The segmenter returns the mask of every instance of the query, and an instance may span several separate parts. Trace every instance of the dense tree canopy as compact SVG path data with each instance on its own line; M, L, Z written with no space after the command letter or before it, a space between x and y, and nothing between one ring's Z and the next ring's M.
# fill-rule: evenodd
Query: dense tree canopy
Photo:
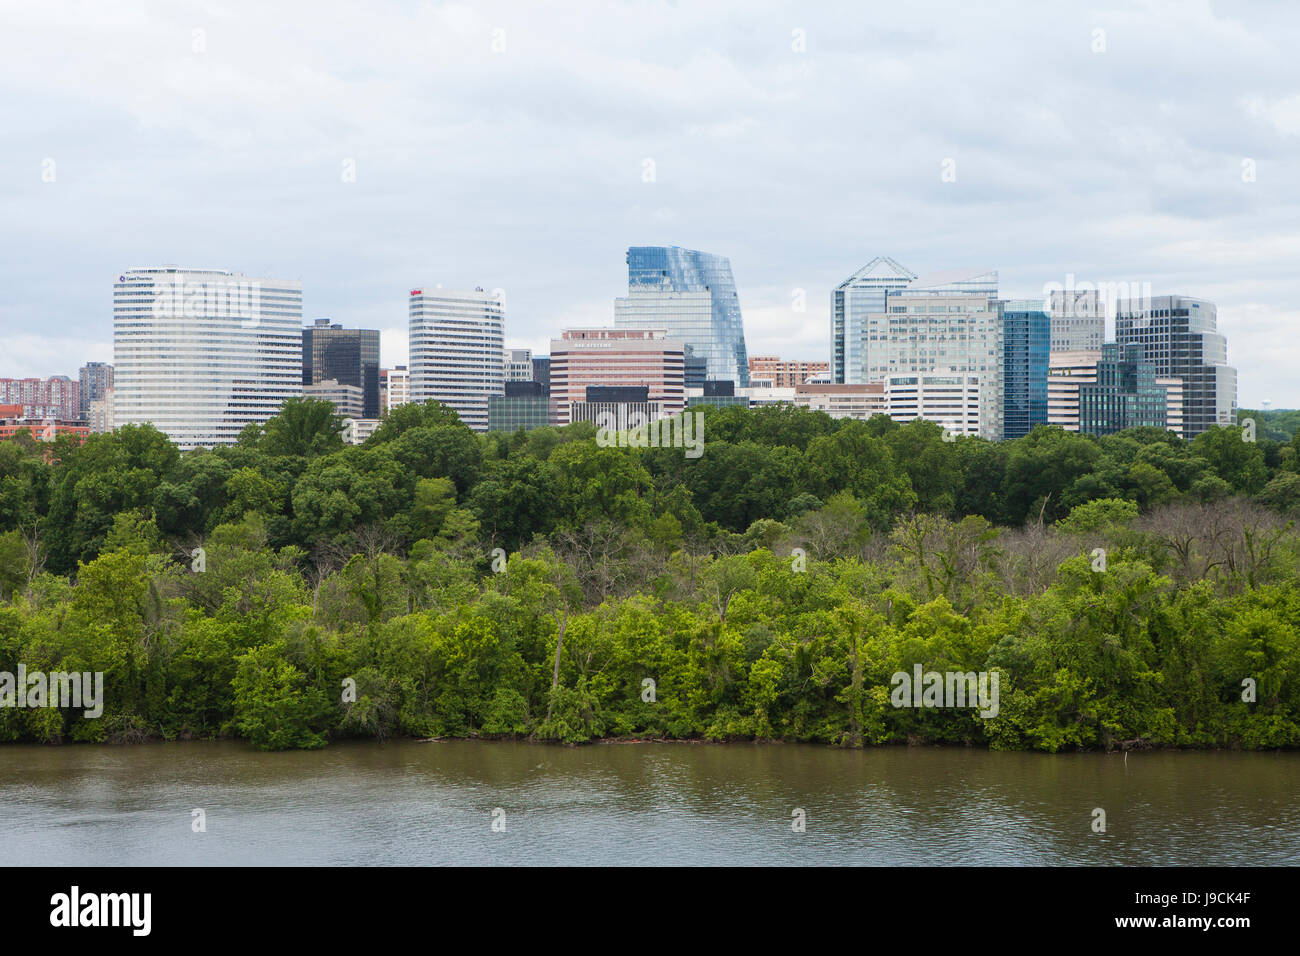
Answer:
M948 436L932 422L844 421L793 407L707 409L703 457L688 459L679 448L601 448L590 424L478 436L438 403L397 408L364 446L344 447L328 405L301 399L229 448L182 453L151 426L43 446L21 436L0 446L0 669L103 671L105 716L89 720L72 710L0 708L0 740L117 740L238 735L263 748L316 747L339 735L505 735L574 742L612 735L810 740L851 746L923 740L1051 750L1132 745L1280 747L1300 744L1300 600L1294 587L1300 565L1300 446L1271 421L1249 441L1241 428L1216 429L1188 443L1154 428L1097 438L1046 427L1004 444ZM892 707L890 675L923 668L1000 673L1000 713Z

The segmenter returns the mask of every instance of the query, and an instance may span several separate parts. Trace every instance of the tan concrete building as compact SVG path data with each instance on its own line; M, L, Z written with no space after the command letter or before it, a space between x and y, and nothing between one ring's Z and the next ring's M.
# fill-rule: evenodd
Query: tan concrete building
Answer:
M1059 426L1067 431L1076 432L1080 431L1079 408L1079 387L1083 384L1094 384L1096 380L1096 365L1103 357L1100 349L1057 350L1050 353L1048 376L1048 424Z

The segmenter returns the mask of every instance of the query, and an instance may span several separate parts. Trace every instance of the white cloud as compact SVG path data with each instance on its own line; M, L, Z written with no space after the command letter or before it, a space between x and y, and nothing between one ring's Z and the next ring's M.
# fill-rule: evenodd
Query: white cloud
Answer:
M508 338L542 351L562 326L607 324L624 282L623 252L629 244L677 243L731 256L753 352L825 357L829 289L876 254L890 254L917 272L994 263L1009 294L1031 294L1064 276L1151 280L1154 290L1216 298L1247 406L1267 392L1278 405L1299 405L1300 338L1265 339L1253 323L1282 321L1292 307L1300 181L1292 173L1300 100L1292 54L1300 39L1300 12L1288 5L1153 2L1093 5L933 2L886 5L864 18L858 4L785 2L558 4L224 0L198 5L3 2L0 36L0 117L9 147L1 153L0 323L29 337L0 364L0 375L72 373L111 337L111 278L125 267L170 261L302 278L308 314L382 329L385 363L404 354L405 291L414 281L508 289ZM808 313L792 318L789 290L806 288ZM957 182L940 182L940 162L956 159ZM42 159L57 160L57 182L41 182ZM1241 159L1257 162L1256 182L1242 182ZM355 160L357 182L341 182L342 160ZM1106 53L1090 50L1096 28L1106 30ZM644 158L656 160L655 182L643 182ZM807 38L803 53L791 46L796 28Z

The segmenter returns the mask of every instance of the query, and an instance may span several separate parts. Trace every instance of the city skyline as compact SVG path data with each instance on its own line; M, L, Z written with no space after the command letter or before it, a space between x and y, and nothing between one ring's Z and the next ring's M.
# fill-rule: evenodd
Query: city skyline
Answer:
M610 324L613 298L626 294L623 250L636 243L676 244L728 256L741 297L749 353L824 360L830 289L875 255L887 254L921 271L940 266L997 267L1003 296L1034 299L1048 281L1140 282L1162 293L1214 301L1241 377L1241 407L1297 407L1291 278L1300 188L1284 170L1300 130L1300 101L1290 60L1300 21L1284 7L1151 3L1066 10L1018 8L1013 18L942 3L879 11L866 23L848 5L815 10L775 3L690 10L654 3L615 12L414 6L387 2L321 19L306 5L202 12L156 8L128 19L15 7L3 39L13 136L27 148L0 156L0 198L8 209L0 319L12 336L6 375L74 374L70 361L111 361L111 303L103 280L141 262L209 263L303 282L305 315L383 331L383 365L402 364L403 292L413 277L436 276L448 287L505 287L511 296L507 345L540 351L556 328ZM292 23L306 41L287 51L275 40ZM360 34L395 37L381 50L354 41ZM857 110L880 121L845 125L838 118Z

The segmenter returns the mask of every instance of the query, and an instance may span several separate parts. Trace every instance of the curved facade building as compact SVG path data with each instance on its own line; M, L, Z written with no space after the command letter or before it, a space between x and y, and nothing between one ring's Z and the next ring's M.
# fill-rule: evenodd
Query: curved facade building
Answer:
M302 393L302 289L299 281L247 277L241 273L169 266L131 270L120 275L114 285L114 425L151 423L183 449L233 444L247 424L260 424L277 414L285 400Z
M749 373L742 315L729 258L674 246L630 247L627 253L628 277L628 297L615 299L615 327L621 328L659 329L690 347L695 357L705 360L707 379L732 381L742 387L748 387Z

